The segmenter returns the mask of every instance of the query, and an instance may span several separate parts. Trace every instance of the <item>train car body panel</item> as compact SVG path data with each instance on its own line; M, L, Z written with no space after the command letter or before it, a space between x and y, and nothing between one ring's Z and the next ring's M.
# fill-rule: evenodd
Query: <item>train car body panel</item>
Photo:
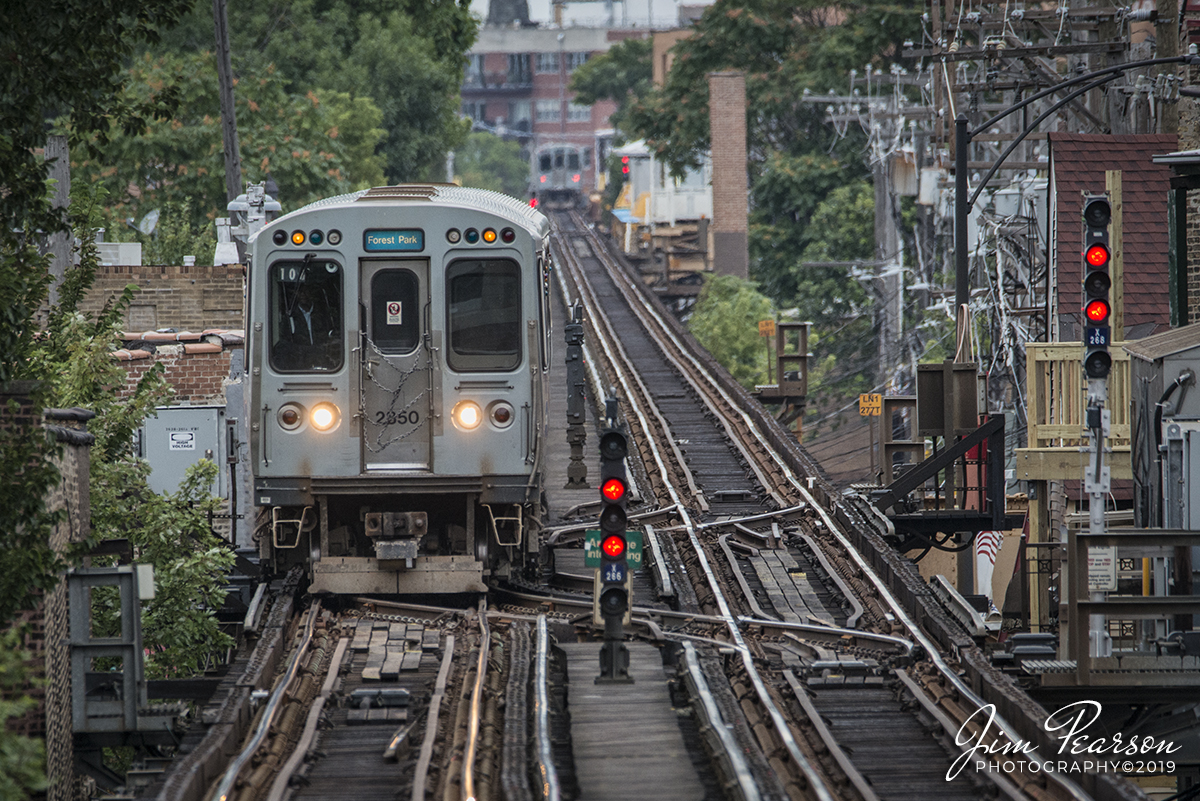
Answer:
M307 563L313 590L340 593L431 593L483 591L486 577L526 568L537 552L549 345L547 220L520 202L495 193L444 186L421 185L375 189L318 202L272 222L252 240L249 308L251 387L248 401L261 550L278 568Z

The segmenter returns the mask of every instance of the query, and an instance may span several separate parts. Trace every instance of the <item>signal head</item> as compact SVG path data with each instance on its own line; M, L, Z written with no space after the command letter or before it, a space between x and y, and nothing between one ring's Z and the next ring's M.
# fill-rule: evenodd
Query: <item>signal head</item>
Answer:
M1103 197L1097 197L1086 199L1084 207L1083 215L1086 224L1093 227L1106 227L1111 220L1111 207L1109 201Z
M628 452L627 437L619 431L611 429L601 435L599 446L602 460L620 461L626 458Z
M1107 350L1099 349L1090 351L1086 355L1083 364L1084 371L1087 376L1094 379L1106 378L1110 373L1112 361L1111 356Z
M1111 286L1111 278L1108 273L1100 271L1094 271L1086 274L1084 280L1084 290L1087 296L1092 297L1107 295Z
M614 505L606 505L602 510L599 517L599 524L602 531L610 533L624 532L627 524L627 515L625 510L621 506L613 504Z
M1108 265L1110 257L1110 250L1103 244L1097 243L1089 246L1085 253L1085 260L1089 266L1097 268L1103 268Z
M1107 300L1101 299L1093 299L1087 303L1084 309L1085 319L1087 323L1094 324L1099 324L1104 322L1108 318L1110 311L1110 306Z
M604 481L601 487L601 495L606 501L614 503L620 502L625 497L626 491L626 487L625 482L618 478L613 477Z

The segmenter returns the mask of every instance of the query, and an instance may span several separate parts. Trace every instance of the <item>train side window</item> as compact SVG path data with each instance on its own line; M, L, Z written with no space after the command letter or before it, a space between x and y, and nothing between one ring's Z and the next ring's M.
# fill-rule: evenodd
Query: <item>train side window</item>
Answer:
M572 170L578 170L580 167L580 162L579 153L576 151L571 151L568 156L568 168Z
M551 170L552 166L552 159L549 153L541 155L539 159L539 168L540 172L547 172Z
M412 271L405 269L388 269L377 272L371 279L370 335L373 344L383 352L391 354L408 353L418 346L420 336L419 323L420 311L418 278Z
M270 270L270 361L273 368L282 372L334 372L342 367L344 356L344 327L342 323L342 269L336 262L310 260L274 262Z
M502 259L477 260L472 259L453 262L446 272L448 311L448 341L447 358L450 368L459 371L481 371L510 370L519 366L521 361L521 305L520 301L521 273L519 265L515 261Z

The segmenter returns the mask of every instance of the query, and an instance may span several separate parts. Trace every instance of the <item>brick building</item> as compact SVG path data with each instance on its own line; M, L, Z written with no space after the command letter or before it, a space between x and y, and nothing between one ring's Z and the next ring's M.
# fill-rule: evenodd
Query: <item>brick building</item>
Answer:
M600 28L547 28L489 25L481 29L478 40L468 55L468 65L462 90L462 112L480 128L520 142L524 153L530 157L541 149L552 145L569 145L587 149L582 184L589 189L596 187L606 144L611 135L610 117L616 108L615 102L604 100L590 106L575 104L567 86L574 70L596 54L604 52L626 38L647 36L649 32Z
M97 270L93 287L79 306L80 312L95 314L112 298L119 295L129 283L139 286L126 315L126 329L132 331L154 330L167 327L196 331L219 328L232 329L241 328L244 294L244 274L241 265L197 266L104 265Z

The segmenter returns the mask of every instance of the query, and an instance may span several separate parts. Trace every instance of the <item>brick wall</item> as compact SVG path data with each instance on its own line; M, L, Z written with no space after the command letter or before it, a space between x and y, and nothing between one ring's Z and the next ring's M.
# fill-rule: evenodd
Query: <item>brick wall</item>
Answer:
M172 404L225 404L224 385L230 374L232 350L242 346L238 343L229 347L200 343L203 350L188 342L188 344L159 345L153 352L139 348L117 351L116 355L127 374L124 393L129 394L153 364L163 364L166 378L175 390Z
M713 268L715 272L743 277L748 277L748 177L747 168L745 76L739 72L708 73L710 102L713 202Z
M9 725L11 729L27 736L44 738L46 746L46 772L51 784L46 796L49 801L70 801L83 797L81 779L75 774L71 706L71 680L69 642L69 601L64 580L45 595L37 608L18 615L17 624L26 626L25 647L32 655L29 665L35 676L45 680L43 685L28 692L41 702L36 711ZM46 410L45 420L63 447L57 463L62 480L47 494L46 503L50 510L65 510L67 514L50 533L50 545L62 555L70 544L85 540L90 530L90 494L89 489L90 449L93 439L86 429L92 412L80 409ZM35 410L28 395L33 391L32 382L16 382L0 389L0 426L26 426L42 417L41 410ZM6 413L9 399L16 399L21 406L15 417Z
M132 331L150 331L162 328L197 331L214 327L234 329L243 327L243 271L240 265L215 266L103 266L98 269L93 287L80 305L80 310L86 313L96 313L112 297L119 295L128 284L135 284L139 287L126 313L125 328Z

